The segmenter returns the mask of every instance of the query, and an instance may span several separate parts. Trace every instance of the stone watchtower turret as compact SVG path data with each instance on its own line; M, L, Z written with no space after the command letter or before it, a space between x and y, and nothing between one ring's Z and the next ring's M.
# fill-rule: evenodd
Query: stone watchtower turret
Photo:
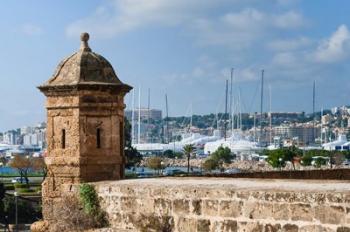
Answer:
M105 180L116 180L124 177L124 146L123 142L124 100L125 94L131 90L130 86L122 83L118 78L111 65L104 57L93 52L88 45L89 34L84 32L81 36L81 46L79 50L61 62L58 66L52 78L38 88L46 95L47 121L47 155L45 159L48 169L48 176L43 184L43 209L44 219L50 220L55 202L59 200L65 186L78 183Z

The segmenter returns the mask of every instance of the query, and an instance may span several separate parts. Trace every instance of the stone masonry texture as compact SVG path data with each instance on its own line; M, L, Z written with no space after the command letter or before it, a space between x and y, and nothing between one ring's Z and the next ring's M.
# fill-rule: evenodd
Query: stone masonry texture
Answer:
M95 185L101 200L101 206L108 216L112 231L124 230L129 231L218 232L248 231L277 232L295 231L300 232L328 232L350 231L350 181L284 180L224 178L194 178L173 178L143 179L95 182Z

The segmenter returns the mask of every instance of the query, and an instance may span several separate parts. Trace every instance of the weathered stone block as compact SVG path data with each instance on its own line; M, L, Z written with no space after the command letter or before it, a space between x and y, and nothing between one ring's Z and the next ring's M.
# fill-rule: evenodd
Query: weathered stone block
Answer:
M136 212L137 208L137 202L135 197L122 197L120 198L121 204L121 210L124 212Z
M202 213L202 200L195 199L191 201L191 210L192 214L197 215L201 215Z
M323 205L315 207L315 218L319 220L323 223L328 224L341 224L345 222L346 214L345 209L341 206L328 206Z
M181 217L180 216L177 222L177 227L176 231L181 232L191 232L196 231L197 227L197 224L195 219L192 219Z
M264 226L258 222L239 222L238 225L238 230L236 231L243 232L262 232L264 228Z
M214 224L213 231L216 232L223 232L221 231L230 232L234 232L239 231L236 229L238 229L237 225L237 221L233 220L225 220L223 221L216 221Z
M287 224L283 226L282 231L283 232L298 232L298 226L293 224Z
M241 213L241 209L242 203L238 201L234 201L222 200L219 204L219 215L223 217L238 217Z
M262 202L245 202L243 208L243 215L251 219L263 219L272 218L273 214L273 205L272 203Z
M197 230L195 231L200 232L210 232L210 227L211 223L210 220L203 219L199 219L197 222Z
M264 229L264 232L279 232L281 229L281 225L279 224L266 224L264 227L265 231Z
M326 197L328 201L328 202L333 203L340 203L344 202L344 197L342 193L330 193L326 195Z
M244 200L248 200L250 196L250 192L246 192L248 191L244 192L236 192L236 197Z
M217 216L218 214L218 202L219 204L218 200L204 200L203 203L203 213L204 215L213 216Z
M289 204L287 203L274 203L273 206L273 218L276 220L288 220L289 218Z
M171 200L167 199L160 198L156 198L155 200L154 198L154 209L156 214L161 215L170 215L172 211L172 204ZM151 212L152 208L146 207L145 206L144 209L150 209Z
M291 217L290 215L291 220L296 221L312 221L314 217L314 211L312 207L308 204L298 203L300 204L291 204L290 207L290 211Z
M350 232L350 227L348 227L340 226L342 227L338 227L336 232Z
M183 199L175 199L173 202L173 212L176 214L181 215L185 215L189 214L189 200Z
M306 225L308 226L303 226L299 228L299 232L334 232L336 231L332 229L327 227L324 227L320 225Z

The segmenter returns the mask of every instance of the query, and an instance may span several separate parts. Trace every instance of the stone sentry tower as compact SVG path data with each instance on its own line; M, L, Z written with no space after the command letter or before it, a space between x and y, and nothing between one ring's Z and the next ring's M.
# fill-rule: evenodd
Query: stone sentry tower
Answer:
M43 214L45 220L51 220L55 217L53 209L59 202L63 192L72 185L84 182L107 180L117 180L124 177L124 146L123 142L124 100L125 94L131 90L130 86L123 83L119 80L110 63L102 56L93 52L88 45L89 33L82 33L80 50L63 60L58 66L52 78L38 88L46 95L47 121L47 155L45 159L48 169L48 176L43 184Z

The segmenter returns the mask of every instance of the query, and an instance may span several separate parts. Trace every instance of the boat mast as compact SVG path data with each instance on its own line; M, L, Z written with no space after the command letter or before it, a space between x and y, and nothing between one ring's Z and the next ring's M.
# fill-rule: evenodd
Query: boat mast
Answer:
M229 108L230 115L231 121L230 119L231 125L231 134L233 134L234 124L234 117L232 105L233 105L233 74L234 68L231 68L231 72L230 85L230 110Z
M189 130L191 134L191 130L193 123L193 104L191 101L190 115L191 113L190 118L190 130Z
M228 97L228 80L226 80L226 90L225 94L226 92L225 97L225 111L223 119L224 121L224 138L226 142L227 134L227 126L226 121L227 117L226 119L227 113Z
M148 116L147 121L147 141L149 142L153 141L151 140L153 139L149 140L150 134L149 130L150 128L150 88L148 88L148 107L147 112L148 110L147 114L147 118Z
M263 124L263 97L264 81L264 70L262 70L261 73L261 91L260 108L260 130L259 141L260 143L262 138Z
M141 133L141 87L139 87L139 94L138 98L139 97L138 101L139 104L138 107L139 105L138 109L139 107L138 112L138 144L140 144L141 136L140 131Z
M168 119L169 121L168 114L168 103L167 94L165 94L166 108L166 130L167 134L166 135L167 139L167 143L171 142L170 141L169 136L169 128Z
M239 97L239 128L241 132L242 129L242 114L241 99L241 90L239 87L239 91L238 95L239 93L238 99Z
M312 114L313 118L313 121L312 126L313 124L312 133L312 138L314 143L315 137L315 81L314 79L313 86L313 116Z
M132 119L131 126L132 130L131 131L131 140L133 145L135 142L135 89L133 89L132 94L132 112L131 119L132 117L131 121Z
M321 109L321 116L320 114L321 118L320 123L321 121L320 125L321 129L320 127L320 134L321 146L322 144L323 137L322 132L322 122L323 110L323 106Z
M254 142L256 142L256 118L257 112L254 112Z
M272 100L271 89L271 85L269 85L269 109L270 113L269 117L270 131L269 136L270 144L272 144Z

